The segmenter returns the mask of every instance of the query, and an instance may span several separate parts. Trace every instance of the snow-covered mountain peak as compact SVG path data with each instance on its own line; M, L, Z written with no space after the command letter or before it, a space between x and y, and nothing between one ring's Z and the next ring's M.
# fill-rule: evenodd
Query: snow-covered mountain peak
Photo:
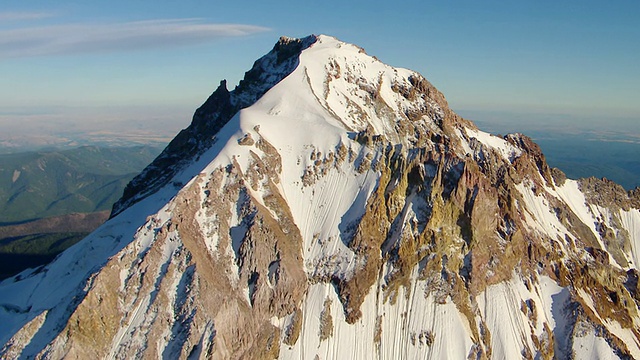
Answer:
M640 192L627 194L608 181L567 179L561 171L549 168L539 147L525 135L491 136L455 114L439 91L418 73L385 65L359 48L322 34L299 39L282 37L270 52L258 60L232 92L224 81L195 113L191 126L179 133L158 158L131 182L106 224L43 269L31 271L0 283L1 358L99 357L308 359L313 358L574 358L640 358L638 266L640 262Z
M154 162L128 185L122 198L114 205L112 216L117 214L132 204L156 191L195 158L212 146L216 134L239 110L251 107L259 98L263 104L270 101L272 108L265 111L295 118L298 114L282 112L285 107L306 117L315 112L321 122L328 123L353 133L361 132L369 138L381 135L394 143L411 144L422 144L436 132L441 137L446 126L444 119L453 119L457 126L475 127L459 117L449 109L443 95L419 74L409 70L391 67L370 56L361 48L326 35L311 35L301 39L282 37L270 52L256 61L233 91L228 91L226 81L222 81L219 87L195 113L191 125L180 133ZM291 107L300 103L308 105L300 107Z
M433 123L443 120L445 111L449 111L447 103L438 91L418 73L409 70L391 67L370 56L360 47L342 42L332 37L319 36L317 42L307 50L303 51L300 57L301 66L314 96L331 115L341 122L347 130L359 132L371 127L375 133L385 135L397 143L404 142L409 134L405 133L399 124L405 120L415 121L424 116L427 121L424 126L435 127Z

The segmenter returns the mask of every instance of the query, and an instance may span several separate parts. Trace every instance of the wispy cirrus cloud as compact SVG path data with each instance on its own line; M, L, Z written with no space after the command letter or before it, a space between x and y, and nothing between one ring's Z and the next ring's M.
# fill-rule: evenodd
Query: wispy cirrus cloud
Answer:
M146 49L157 49L209 42L221 38L245 36L271 30L265 27L241 24L225 24L207 23L200 19L165 19L106 24L72 24L17 28L6 30L0 30L0 59L40 56L47 55L59 55L116 52Z
M46 12L15 12L17 11L9 12L0 12L0 21L3 22L24 21L27 20L36 20L53 17L56 15L54 13Z

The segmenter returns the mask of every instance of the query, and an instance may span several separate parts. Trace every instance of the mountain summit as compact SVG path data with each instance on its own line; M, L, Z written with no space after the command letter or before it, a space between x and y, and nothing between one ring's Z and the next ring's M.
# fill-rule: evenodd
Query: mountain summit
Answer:
M327 36L312 36L302 39L281 38L272 51L257 61L234 90L228 91L225 81L195 113L192 124L177 135L160 156L130 183L108 222L46 267L29 271L0 283L1 358L103 358L330 359L391 359L640 358L638 267L640 263L640 192L626 193L620 186L601 179L570 180L559 170L549 168L538 146L528 137L516 133L500 138L481 131L451 110L442 94L418 73L385 65L358 47Z

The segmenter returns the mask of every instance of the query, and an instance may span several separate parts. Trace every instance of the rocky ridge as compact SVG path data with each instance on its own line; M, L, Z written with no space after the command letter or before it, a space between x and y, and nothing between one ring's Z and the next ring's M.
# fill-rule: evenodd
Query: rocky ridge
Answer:
M299 40L284 38L246 74L244 81L231 93L223 83L194 115L194 120L130 186L114 209L112 220L60 259L42 273L22 274L26 280L3 282L0 302L9 328L3 335L2 357L62 357L279 358L515 358L640 357L638 266L640 262L640 211L634 196L605 181L567 179L559 170L549 168L539 147L525 135L513 134L500 138L484 133L449 109L444 96L420 74L382 64L359 48L322 35ZM67 269L74 260L75 281L65 281L70 297L42 285ZM35 301L32 295L52 292L47 301ZM76 258L89 249L99 256Z

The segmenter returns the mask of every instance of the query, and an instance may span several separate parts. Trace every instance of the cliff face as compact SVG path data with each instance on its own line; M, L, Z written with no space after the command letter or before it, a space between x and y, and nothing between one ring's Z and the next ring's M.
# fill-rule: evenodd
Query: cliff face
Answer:
M1 283L0 300L4 357L81 358L91 357L242 358L532 358L640 358L638 267L640 263L640 214L635 193L627 194L608 181L567 179L559 170L549 168L537 144L519 133L500 138L484 133L449 109L443 95L418 73L382 64L359 48L323 35L298 40L282 38L273 51L258 61L232 93L223 84L196 113L192 125L179 134L158 159L137 178L114 209L111 220L48 267Z

